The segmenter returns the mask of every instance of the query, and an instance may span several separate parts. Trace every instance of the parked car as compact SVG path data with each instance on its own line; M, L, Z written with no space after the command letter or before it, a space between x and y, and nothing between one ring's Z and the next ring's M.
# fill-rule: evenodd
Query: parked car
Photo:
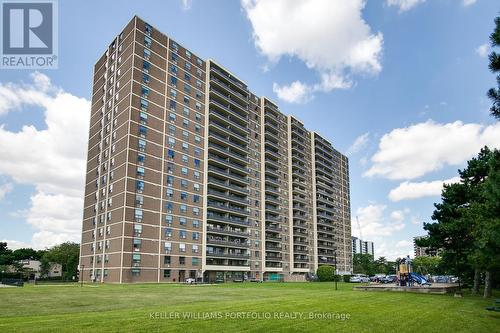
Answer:
M351 277L349 281L352 283L358 283L365 282L369 282L370 280L367 275L360 274L356 274L352 276Z
M370 277L370 282L374 282L379 283L385 278L385 275L383 274L377 274L375 275Z
M381 283L387 284L391 283L395 283L397 280L397 276L395 275L389 275L385 276L382 280L381 278Z
M188 284L194 284L196 283L196 279L192 278L188 278L184 281Z

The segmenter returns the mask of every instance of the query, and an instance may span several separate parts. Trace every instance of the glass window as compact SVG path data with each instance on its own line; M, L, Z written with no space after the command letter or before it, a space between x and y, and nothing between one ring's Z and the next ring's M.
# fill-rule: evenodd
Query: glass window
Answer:
M136 190L143 191L144 189L144 182L140 180L137 180L136 183Z
M187 196L188 196L187 192L181 192L181 200L187 200Z
M145 175L145 171L144 167L137 167L137 176L143 176Z
M187 219L183 217L179 218L179 224L183 226L185 226L187 223Z
M147 123L147 119L148 117L146 113L142 111L140 113L140 121L143 123Z
M189 159L187 155L183 154L182 157L182 162L187 163L188 163Z
M172 215L166 215L165 217L165 221L167 225L172 225L173 217Z
M140 154L140 152L137 156L137 161L142 164L145 162L145 156L144 154Z
M165 231L165 237L172 237L173 231L171 228L166 228Z
M180 238L182 239L186 239L187 237L187 231L183 230L180 230L179 233Z
M187 211L187 206L185 204L181 204L180 207L180 213L186 213Z
M170 175L168 175L167 178L167 185L169 186L173 186L174 182L174 177ZM182 180L181 183L182 185Z
M168 253L170 253L172 249L172 243L170 242L165 242L164 249L165 247L165 252Z
M192 247L192 252L194 253L198 253L199 251L199 246L197 244L193 244Z
M142 139L139 139L138 142L138 146L139 150L144 151L144 150L146 147L146 141Z
M164 259L164 264L166 265L170 265L171 263L171 257L169 256L165 256Z
M175 155L175 154L174 150L170 149L168 149L168 156L170 159L174 159Z
M192 257L192 266L198 266L199 262L199 259L196 257Z
M187 176L188 174L188 168L184 167L183 168L182 166L181 171L182 174Z
M167 269L165 269L164 271L163 269L163 274L164 278L170 278L171 276L171 270Z
M173 197L174 192L173 189L169 188L167 188L166 191L166 196L169 197Z
M179 252L185 252L186 250L186 244L182 243L179 243Z
M133 253L132 256L133 263L134 262L136 263L141 261L141 254L137 253Z

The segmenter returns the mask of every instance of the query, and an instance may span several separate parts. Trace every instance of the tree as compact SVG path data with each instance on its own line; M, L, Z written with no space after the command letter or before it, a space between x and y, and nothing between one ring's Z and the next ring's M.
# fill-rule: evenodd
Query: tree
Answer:
M361 254L357 253L353 255L353 272L356 274L360 274L373 275L378 272L376 272L376 267L373 256L369 254Z
M62 270L63 278L67 279L71 279L73 276L77 277L77 270L79 259L79 254L80 248L79 244L70 242L66 242L48 249L41 260L43 264L43 262L56 263L61 264Z
M335 275L334 267L329 265L320 265L317 270L317 274L319 281L324 282L330 281L334 281Z
M39 251L37 251L31 248L19 248L21 249L14 250L12 253L13 259L18 261L21 260L39 260L41 256L39 255Z
M493 51L489 56L489 68L492 73L497 74L496 79L498 88L491 88L487 94L490 99L493 103L490 109L491 113L495 118L500 119L500 54ZM496 17L494 21L495 23L495 28L493 32L490 36L490 40L492 47L496 47L500 46L500 17Z
M435 204L435 210L432 216L435 223L424 223L424 228L428 233L429 237L417 241L417 245L430 247L432 249L442 248L442 261L450 272L466 279L474 276L474 290L478 291L480 271L486 270L486 280L485 297L491 284L491 277L497 268L499 260L498 254L500 248L499 225L498 217L499 181L500 163L497 150L493 151L484 146L476 158L471 159L464 170L459 170L461 182L455 184L445 185L442 194L442 202Z
M413 259L413 271L420 274L425 275L429 274L430 275L436 275L441 273L440 266L441 262L441 258L436 256L433 257L429 256L421 256Z

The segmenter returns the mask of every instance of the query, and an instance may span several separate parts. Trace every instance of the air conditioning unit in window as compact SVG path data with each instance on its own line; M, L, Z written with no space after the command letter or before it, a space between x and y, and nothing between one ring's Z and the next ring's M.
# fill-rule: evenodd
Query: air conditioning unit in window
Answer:
M135 221L138 222L142 222L142 218L136 218Z

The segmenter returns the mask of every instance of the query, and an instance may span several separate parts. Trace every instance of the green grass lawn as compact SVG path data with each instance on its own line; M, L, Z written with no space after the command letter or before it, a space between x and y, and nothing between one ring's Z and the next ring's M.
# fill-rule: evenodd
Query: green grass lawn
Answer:
M374 292L352 291L353 284L339 284L339 290L335 291L332 283L229 283L217 285L203 285L193 286L168 284L114 285L85 285L82 289L79 285L56 286L26 286L22 288L0 288L0 332L155 332L277 332L410 332L414 333L433 332L500 332L500 313L493 313L485 310L493 301L467 295L463 298L455 298L450 295L434 295L391 292ZM309 314L349 314L349 319L322 318L308 319ZM196 312L199 318L187 319L182 317ZM280 315L284 316L295 313L297 318L274 318ZM216 317L212 319L200 318L209 314ZM261 318L240 318L257 315Z

